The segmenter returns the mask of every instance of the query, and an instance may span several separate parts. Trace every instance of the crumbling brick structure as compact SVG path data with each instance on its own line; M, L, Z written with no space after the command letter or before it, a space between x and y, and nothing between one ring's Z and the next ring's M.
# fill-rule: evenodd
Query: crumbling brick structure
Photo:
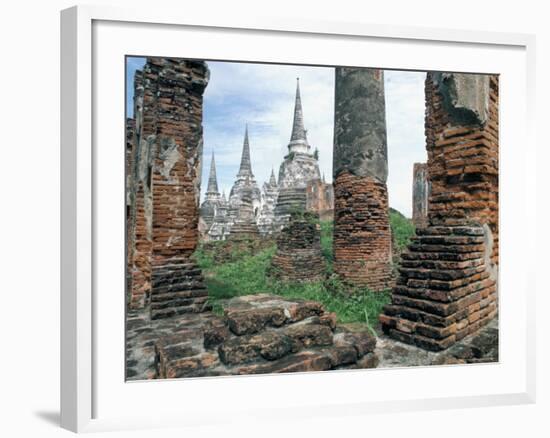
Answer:
M202 96L208 81L209 74L205 63L166 58L149 58L142 71L135 74L136 152L133 183L134 202L133 223L132 283L130 307L144 306L150 296L152 318L156 318L204 310L208 294L202 282L200 271L192 262L190 258L198 243L198 211L202 149Z
M334 271L344 280L353 284L365 286L377 291L390 287L392 279L391 268L391 248L392 240L389 220L387 186L387 153L383 71L374 69L354 68L336 68L336 86L333 178L334 186Z
M326 311L320 303L312 301L290 300L265 294L257 294L232 299L224 305L224 319L209 313L196 316L195 320L188 318L186 324L175 329L172 334L162 337L155 342L155 358L156 378L170 378L317 371L337 369L375 368L379 361L375 354L376 338L367 331L352 332L343 327L336 327L336 315Z
M426 130L428 157L428 170L431 187L428 212L429 226L417 230L417 236L402 257L400 276L392 293L392 303L386 307L380 318L384 331L395 339L431 350L443 350L468 335L476 332L497 314L498 224L498 77L486 75L435 73L428 73L426 81Z
M430 190L430 186L428 178L428 171L426 163L414 163L413 168L413 179L412 202L412 219L416 228L425 228L428 224L428 199Z
M144 86L144 76L149 72L147 64L143 71L136 71L134 78L134 146L133 151L129 195L131 199L130 217L128 221L130 228L128 239L129 245L127 257L130 268L129 301L129 307L134 308L143 307L150 297L151 283L152 218L152 203L151 180L152 154L150 138L155 133L154 119L148 115L144 120L144 103L148 112L155 98L155 83L148 82L147 93Z
M132 204L133 170L135 155L135 118L127 118L125 127L126 137L125 169L126 179L126 233L127 269L126 273L127 289L129 292L131 289L131 274L132 270L131 257L133 250L132 215ZM131 298L129 293L127 299Z
M277 237L277 251L272 260L271 274L281 280L293 282L312 281L316 281L324 278L326 270L326 265L321 252L320 233L317 214L310 212L303 213L292 213L287 224Z

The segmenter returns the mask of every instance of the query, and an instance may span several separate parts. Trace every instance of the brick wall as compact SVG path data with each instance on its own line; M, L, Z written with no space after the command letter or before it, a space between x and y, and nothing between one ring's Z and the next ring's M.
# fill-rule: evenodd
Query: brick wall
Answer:
M426 131L429 175L431 186L431 195L429 199L429 213L430 223L450 225L461 224L465 221L477 221L490 227L494 241L492 256L492 262L498 264L498 75L486 76L488 98L486 114L482 116L483 120L474 120L449 109L445 103L446 95L440 91L444 85L445 77L441 74L428 73L426 81Z
M345 280L358 285L365 285L374 290L381 290L390 287L392 283L391 266L391 233L388 212L388 198L386 184L374 178L355 176L348 172L344 172L337 177L334 184L335 192L334 262L334 270Z
M134 157L132 165L132 186L130 192L131 199L130 220L130 241L131 246L128 257L131 268L131 278L129 298L129 304L131 308L143 307L149 299L151 287L152 216L151 171L152 152L151 148L156 134L155 118L149 114L154 110L156 98L156 82L151 76L152 74L146 64L143 72L137 71L134 78L134 95L135 141Z

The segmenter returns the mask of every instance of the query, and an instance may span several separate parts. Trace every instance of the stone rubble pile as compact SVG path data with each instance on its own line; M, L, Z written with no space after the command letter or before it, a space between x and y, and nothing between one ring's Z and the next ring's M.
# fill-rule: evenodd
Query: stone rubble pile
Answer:
M177 334L165 336L155 342L155 363L157 378L171 378L289 372L320 371L335 369L370 368L377 365L377 357L373 354L377 339L367 331L353 332L336 326L336 317L334 313L326 312L321 304L313 301L289 300L265 294L260 294L231 299L224 307L224 317L209 317L207 321L189 328L182 327Z

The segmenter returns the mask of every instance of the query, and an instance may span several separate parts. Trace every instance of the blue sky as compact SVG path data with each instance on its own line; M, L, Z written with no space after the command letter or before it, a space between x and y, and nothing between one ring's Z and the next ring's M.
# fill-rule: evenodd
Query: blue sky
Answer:
M299 76L305 125L311 146L319 148L319 165L328 182L332 180L332 162L334 95L334 69L329 67L319 67L221 62L209 62L211 77L204 96L204 150L205 156L202 179L202 192L206 189L211 153L215 150L219 188L228 194L239 167L245 124L248 123L251 152L252 168L259 185L268 179L272 168L278 173L279 166L286 153L292 126L296 81ZM389 168L388 185L390 205L410 218L412 203L412 176L413 162L426 162L424 130L424 72L385 71L386 112ZM128 58L127 59L127 101L128 115L132 116L133 82L134 71L144 66L145 58Z

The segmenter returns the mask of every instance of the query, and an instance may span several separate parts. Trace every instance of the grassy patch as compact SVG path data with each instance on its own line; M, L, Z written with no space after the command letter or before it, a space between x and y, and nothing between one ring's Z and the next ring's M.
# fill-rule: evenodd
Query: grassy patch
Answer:
M269 278L266 274L275 251L275 246L252 256L246 256L234 262L215 265L209 257L199 250L195 255L197 261L203 270L209 293L210 300L216 313L221 313L220 300L246 295L260 293L268 293L282 296L291 299L295 298L319 301L324 305L327 311L335 312L340 323L359 322L368 323L372 329L377 323L377 319L384 305L389 302L389 292L374 293L364 288L351 289L333 278L324 282L320 281L308 283L284 283ZM332 246L325 241L324 253L327 260L332 260ZM328 225L322 225L322 229L329 230Z
M329 273L333 273L333 263L334 259L333 248L333 230L334 228L332 219L328 221L320 221L320 234L321 248L322 254L325 259L327 263L327 269Z
M390 209L389 215L390 217L390 223L394 238L397 251L399 253L405 249L410 242L411 238L415 233L415 228L411 220L406 217L396 210Z
M201 245L196 251L195 258L203 270L214 312L222 313L220 300L251 294L264 293L274 294L291 299L307 299L321 302L327 311L336 312L339 323L349 323L358 322L367 323L373 330L378 322L378 317L384 305L390 302L390 292L373 292L365 288L352 287L345 285L332 274L334 256L333 251L333 221L319 221L322 253L327 263L327 280L307 283L284 283L270 278L267 274L271 264L271 260L277 249L274 245L254 255L242 253L234 249L229 262L215 263L214 254L217 249L226 249L228 242L219 242L209 246L207 251ZM396 210L390 209L390 221L397 249L400 253L408 244L415 231L413 223Z

